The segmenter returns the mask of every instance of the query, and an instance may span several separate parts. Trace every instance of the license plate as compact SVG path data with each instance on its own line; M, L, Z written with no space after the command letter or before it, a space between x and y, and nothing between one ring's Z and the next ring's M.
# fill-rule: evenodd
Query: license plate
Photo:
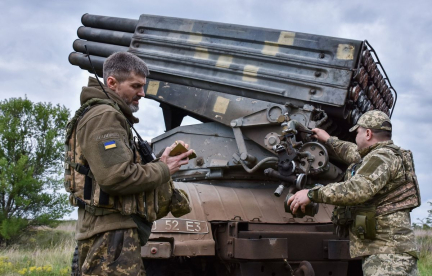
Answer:
M166 232L175 233L201 234L209 233L207 221L201 221L185 219L174 219L166 218L157 220L153 223L152 232L155 233L162 233Z

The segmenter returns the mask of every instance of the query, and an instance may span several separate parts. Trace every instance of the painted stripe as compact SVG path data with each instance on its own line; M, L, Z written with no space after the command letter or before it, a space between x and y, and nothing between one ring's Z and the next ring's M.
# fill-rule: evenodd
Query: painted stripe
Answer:
M354 56L354 52L355 48L353 45L345 44L339 44L338 47L336 55L336 58L340 60L353 60Z
M294 44L295 34L296 33L292 32L282 31L280 34L278 41L278 44L287 45L292 45Z
M274 42L272 42L266 41L261 52L265 55L275 56L279 51L279 48L277 44L276 46Z
M214 112L218 113L225 114L229 104L229 99L219 96L218 96L214 105L213 110Z
M202 38L202 34L197 33L195 34L189 34L188 41L189 43L198 44L201 42L202 42L203 36Z
M229 68L230 64L231 65L233 58L232 56L226 55L221 55L218 59L216 63L216 67L225 68Z
M257 78L256 78L259 67L252 65L245 65L244 67L242 80L244 81L253 82L257 82Z
M207 49L205 48L200 47L196 47L195 50L194 58L206 60L209 58L209 54Z
M150 81L148 86L147 89L146 94L149 95L157 95L159 87L160 82L158 81Z

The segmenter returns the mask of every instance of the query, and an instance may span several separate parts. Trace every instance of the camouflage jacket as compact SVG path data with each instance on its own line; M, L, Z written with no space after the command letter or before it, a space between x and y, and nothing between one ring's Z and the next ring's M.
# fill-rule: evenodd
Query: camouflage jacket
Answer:
M104 88L110 96L119 106L123 114L116 110L111 105L101 105L91 108L77 124L77 141L81 146L83 157L88 163L96 181L104 192L124 200L119 203L124 205L128 197L135 197L140 194L147 196L147 218L150 222L159 218L155 211L155 188L159 190L157 196L161 205L170 203L173 186L168 167L165 163L158 161L141 165L135 153L135 158L129 142L129 126L124 117L134 124L139 120L133 116L131 110L121 98L113 91L106 87ZM93 216L82 208L79 208L76 235L77 240L87 239L98 233L120 229L133 228L138 227L131 217L117 213L99 216ZM97 81L90 77L88 87L83 87L81 95L81 105L93 98L107 99ZM116 147L110 150L105 150L101 145L106 139L115 141ZM163 215L167 214L167 208L160 208ZM130 208L138 208L133 203Z
M331 137L326 143L327 147L335 154L338 159L350 165L347 170L345 177L344 182L334 183L330 184L319 189L315 192L314 201L317 202L331 204L338 206L370 206L376 199L385 194L401 181L404 181L404 171L401 158L395 155L393 151L385 147L394 143L391 140L378 143L367 148L359 151L357 146L353 143L338 140L336 137ZM372 240L362 240L355 235L350 228L350 251L351 257L365 256L369 255L378 254L401 253L406 252L414 255L417 250L413 231L411 227L410 209L398 211L390 214L376 216L376 239Z

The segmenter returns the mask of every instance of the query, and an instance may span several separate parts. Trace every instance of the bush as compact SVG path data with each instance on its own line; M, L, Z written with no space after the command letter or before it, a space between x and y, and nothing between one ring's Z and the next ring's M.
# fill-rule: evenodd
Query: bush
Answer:
M67 201L67 195L57 192L62 188L61 163L63 157L64 131L70 112L64 107L58 105L54 106L49 103L33 103L27 99L17 98L12 98L0 102L0 241L5 242L18 237L26 228L39 225L55 225L56 221L72 210Z

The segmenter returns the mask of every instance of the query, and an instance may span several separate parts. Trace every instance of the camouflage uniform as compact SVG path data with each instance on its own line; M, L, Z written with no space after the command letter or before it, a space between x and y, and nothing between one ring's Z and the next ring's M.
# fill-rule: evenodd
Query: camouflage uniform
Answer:
M78 243L79 257L79 263L82 264L81 269L82 276L93 275L107 276L110 275L145 275L143 264L141 260L139 243L137 231L136 229L128 229L124 230L118 230L105 232L94 236Z
M331 137L327 140L326 144L331 152L339 159L347 164L351 164L348 168L343 182L333 183L323 187L315 187L310 193L311 201L342 206L351 206L364 207L373 205L374 200L385 194L398 184L405 180L404 168L402 164L402 159L393 152L389 147L394 145L392 140L377 143L359 151L357 146L353 143L342 141L335 137ZM363 264L364 275L416 275L416 255L417 249L410 219L410 209L404 209L393 213L376 216L376 239L361 239L354 233L351 227L349 232L351 257L364 257ZM390 121L383 112L371 111L361 117L358 124L349 131L355 130L359 125L368 128L384 121ZM401 269L401 265L406 268L405 274L394 274L387 272L391 267ZM403 265L389 264L404 259Z

